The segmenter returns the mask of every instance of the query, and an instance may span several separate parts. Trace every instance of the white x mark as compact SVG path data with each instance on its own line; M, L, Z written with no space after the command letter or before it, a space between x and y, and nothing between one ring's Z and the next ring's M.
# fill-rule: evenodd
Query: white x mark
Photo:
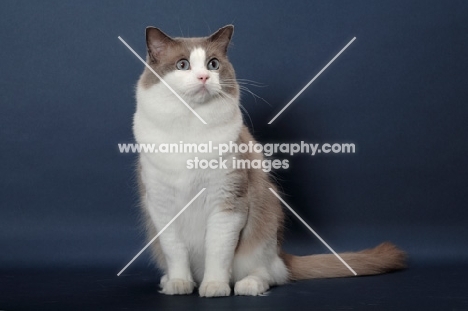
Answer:
M282 113L311 85L342 53L353 43L356 38L355 36L351 41L336 54L325 66L321 71L317 74L300 90L298 94L291 99L275 117L270 120L268 124L272 124L279 116ZM342 258L339 254L334 251L306 222L276 193L272 188L268 189L291 211L311 232L332 252L352 273L356 276L357 274Z
M143 252L147 248L177 219L206 188L203 188L169 223L150 241L146 244L144 248L139 251L133 258L116 276L120 276ZM355 275L358 275L340 256L306 223L272 188L268 189L293 213L316 237ZM185 101L182 97L181 97L143 60L119 35L119 40L149 69L152 73L156 75L161 82L196 116L200 119L202 123L207 124ZM305 87L304 86L301 90L268 124L271 124L285 110L319 77L321 73L325 71L344 51L348 46L352 44L356 37L355 37L317 74Z

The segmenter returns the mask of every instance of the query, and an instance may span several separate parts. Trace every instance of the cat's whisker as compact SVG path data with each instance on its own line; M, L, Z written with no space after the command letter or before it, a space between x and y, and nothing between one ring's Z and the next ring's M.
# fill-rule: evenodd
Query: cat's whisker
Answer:
M227 81L231 81L235 82L239 84L245 84L257 87L267 87L267 85L259 82L247 79L224 79Z
M244 86L239 86L240 90L243 91L247 92L253 96L255 100L256 104L257 102L257 98L261 100L267 104L271 107L273 106L266 100L262 97L259 96L246 87Z
M235 87L237 82L240 91L241 91L242 94L242 91L249 93L255 100L255 102L257 102L257 98L261 100L267 104L271 107L272 105L266 100L262 97L256 94L247 87L244 85L239 84L235 79L226 79L222 82L220 82L221 87L222 86L229 87ZM250 83L245 83L248 84Z

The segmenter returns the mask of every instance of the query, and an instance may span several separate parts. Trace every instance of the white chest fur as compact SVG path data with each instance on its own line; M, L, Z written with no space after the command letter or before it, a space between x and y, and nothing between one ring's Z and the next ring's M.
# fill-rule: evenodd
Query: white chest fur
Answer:
M194 279L201 279L203 274L205 234L208 216L216 206L216 200L222 199L222 185L226 183L227 177L230 169L187 169L187 160L197 157L207 159L218 158L218 153L195 153L146 153L140 155L140 159L142 179L146 189L148 201L146 205L152 218L165 224L180 211L202 188L206 188L205 192L193 202L181 216L171 225L189 250L190 264ZM193 104L193 107L208 124L204 124L181 102L163 84L159 83L147 89L139 88L137 92L137 108L134 118L134 133L137 143L144 144L179 143L201 144L211 142L215 146L219 144L237 140L242 124L242 118L236 100L229 102L225 99L217 98L202 104Z

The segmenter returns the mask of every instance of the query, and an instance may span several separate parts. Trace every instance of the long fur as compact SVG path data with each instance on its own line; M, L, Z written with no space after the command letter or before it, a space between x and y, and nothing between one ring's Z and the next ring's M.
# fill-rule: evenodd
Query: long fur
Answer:
M332 255L294 256L281 251L284 215L279 201L267 188L276 188L269 175L261 169L236 168L230 165L225 169L211 170L187 169L186 162L195 156L208 160L218 159L217 153L183 154L140 154L138 168L141 204L149 239L153 238L202 188L207 188L178 219L172 223L152 246L155 261L164 272L161 282L161 292L168 295L189 294L198 286L200 296L211 297L230 295L232 285L236 295L261 295L272 286L286 283L294 280L350 276L348 269ZM242 119L239 98L239 89L234 70L226 54L233 30L233 26L225 26L208 38L171 38L155 27L147 28L146 38L148 51L147 63L176 90L207 123L203 124L146 68L141 76L137 88L137 107L134 117L134 134L138 143L205 143L210 140L214 144L234 142L238 143L256 143ZM341 255L360 275L376 274L404 268L405 254L390 243L385 243L375 248L355 253L345 253ZM242 153L234 151L222 156L222 159L264 160L262 153ZM178 70L176 65L181 59L190 62L190 70ZM219 61L219 69L208 70L207 65L211 58Z
M391 243L385 242L376 247L358 252L350 252L340 254L344 261L348 263L359 276L380 274L405 268L406 254ZM323 278L348 277L354 275L332 254L327 254L303 256L298 256L282 253L282 257L289 271L289 279L294 281L306 279Z

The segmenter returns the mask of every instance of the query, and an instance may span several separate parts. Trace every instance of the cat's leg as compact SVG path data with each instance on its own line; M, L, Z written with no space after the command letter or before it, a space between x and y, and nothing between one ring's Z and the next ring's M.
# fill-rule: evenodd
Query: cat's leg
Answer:
M234 291L235 295L246 295L255 296L264 294L271 286L284 284L288 282L289 277L289 273L282 259L275 253L268 256L269 257L263 259L262 263L259 263L259 268L254 269L249 272L248 275L235 283ZM258 258L252 260L258 260Z
M233 278L236 282L234 288L235 295L246 295L255 296L264 294L271 286L283 284L287 282L289 278L289 273L283 261L278 254L277 243L276 239L271 239L267 242L263 243L251 248L245 248L236 254L233 263Z
M199 289L199 293L201 297L207 297L230 296L231 290L229 283L232 269L232 263L240 232L246 221L246 214L242 212L238 212L231 209L218 210L213 212L208 219L206 236L205 241L205 267L203 280Z
M172 225L168 227L160 237L160 243L166 258L167 266L166 275L161 280L161 293L172 295L188 294L192 293L195 285L191 274L189 261L188 252L184 244L179 240L175 231L176 227Z
M177 222L173 222L159 237L159 243L166 259L166 268L165 274L162 278L160 284L161 288L160 292L169 295L192 294L195 284L190 269L189 257L187 248L178 234ZM171 207L162 207L165 206L170 206L169 202L156 202L151 200L152 195L147 195L147 205L148 211L158 233L171 221L175 214Z
M161 280L161 293L169 295L191 294L195 286L190 268L188 253L186 247L182 241L180 241L177 235L175 224L172 224L159 237L162 249L166 258L167 266L166 275Z
M263 294L270 288L269 282L271 278L268 274L267 269L263 268L260 268L250 274L239 281L235 283L234 291L235 295L244 295L255 296Z

